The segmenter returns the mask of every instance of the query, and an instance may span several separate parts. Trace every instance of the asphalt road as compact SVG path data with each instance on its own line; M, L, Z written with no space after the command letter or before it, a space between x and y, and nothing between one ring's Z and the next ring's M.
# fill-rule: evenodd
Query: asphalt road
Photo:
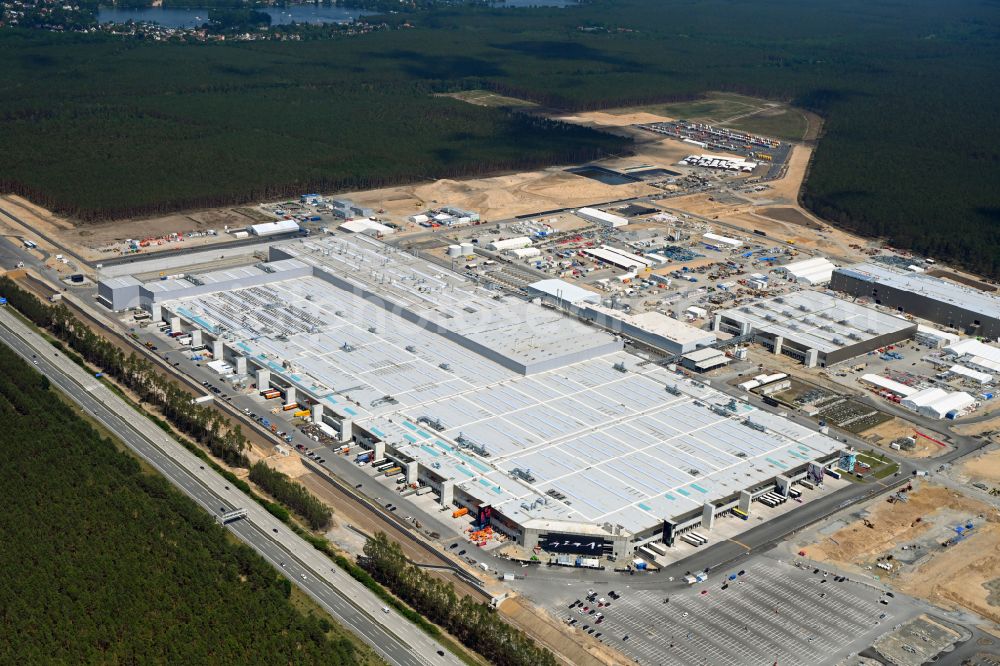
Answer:
M191 498L215 516L235 508L246 508L249 517L227 524L228 529L253 548L316 601L338 621L373 647L388 663L400 666L421 666L427 664L461 664L459 660L395 611L383 612L381 601L240 491L229 486L227 481L172 439L79 367L55 360L53 347L8 312L0 310L0 339L44 374L58 387Z

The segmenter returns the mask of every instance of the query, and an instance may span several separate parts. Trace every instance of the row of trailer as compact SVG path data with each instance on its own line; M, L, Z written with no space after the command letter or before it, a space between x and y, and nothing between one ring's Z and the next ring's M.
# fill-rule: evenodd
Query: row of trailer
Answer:
M769 507L774 508L786 502L788 498L776 492L770 491L756 498L757 501Z
M680 535L680 539L693 546L698 547L708 544L708 539L697 533L692 531Z

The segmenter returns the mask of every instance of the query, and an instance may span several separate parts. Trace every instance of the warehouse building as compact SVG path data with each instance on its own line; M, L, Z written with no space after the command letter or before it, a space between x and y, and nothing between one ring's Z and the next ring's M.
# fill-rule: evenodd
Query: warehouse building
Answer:
M1000 373L1000 348L987 344L975 339L970 338L958 341L945 347L945 352L965 366L984 372L993 374Z
M717 340L716 335L709 331L705 331L656 311L652 311L639 314L632 314L598 305L591 305L579 311L579 316L628 337L671 354L683 354L714 344Z
M960 336L956 334L946 332L925 324L918 324L914 340L920 344L936 349L956 343L960 340Z
M603 226L613 228L626 227L629 223L626 218L593 208L584 207L577 210L576 215L587 221Z
M839 442L777 415L762 411L625 351L617 337L541 305L488 292L465 277L363 235L334 235L272 245L266 265L246 268L247 286L233 273L173 286L151 305L176 330L191 330L211 346L215 359L254 379L261 390L279 386L287 403L311 408L312 418L343 439L401 466L407 482L431 487L444 507L458 506L530 549L609 556L620 561L651 540L670 543L684 529L711 530L716 517L737 506L748 510L752 493L783 487L837 457Z
M703 236L703 242L707 245L728 249L737 249L742 247L746 244L743 241L733 238L713 233L705 233Z
M655 263L651 260L637 255L628 251L605 245L595 248L585 248L581 250L584 255L627 271L633 271L642 270L650 267Z
M599 304L601 300L600 295L584 288L560 279L545 279L527 285L526 290L529 295L548 301L571 305Z
M500 252L530 247L532 244L531 238L525 236L506 239L499 239L491 242L486 246L490 250Z
M379 237L394 233L395 229L384 224L374 221L369 218L356 218L339 224L338 229L350 233L365 233Z
M131 308L137 308L140 304L140 289L142 282L132 276L110 277L98 282L98 297L107 307L116 312Z
M722 351L714 348L704 348L683 354L681 361L681 365L690 370L701 373L709 371L727 364L730 362L730 358Z
M280 235L283 234L295 233L300 230L300 226L294 220L279 220L277 221L250 225L247 230L252 234L260 237Z
M754 335L756 341L773 350L775 354L782 353L802 361L809 367L825 367L910 338L916 332L916 324L821 292L801 291L764 300L716 313L713 329L736 335Z
M1000 338L1000 296L921 273L901 270L877 263L866 263L835 270L830 288L909 314L973 335L995 339Z
M888 392L899 398L904 398L914 394L919 390L917 389L880 375L870 374L866 374L861 377L862 382L869 385L879 392Z

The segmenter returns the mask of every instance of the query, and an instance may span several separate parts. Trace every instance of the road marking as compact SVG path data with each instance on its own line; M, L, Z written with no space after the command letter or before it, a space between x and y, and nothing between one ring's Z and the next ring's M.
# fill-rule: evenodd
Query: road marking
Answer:
M729 537L728 541L730 541L744 548L749 552L753 549L750 547L743 543L735 539Z

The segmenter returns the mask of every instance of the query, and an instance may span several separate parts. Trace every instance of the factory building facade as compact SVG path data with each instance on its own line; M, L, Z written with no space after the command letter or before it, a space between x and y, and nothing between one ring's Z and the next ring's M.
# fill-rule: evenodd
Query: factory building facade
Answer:
M973 335L996 339L1000 338L1000 296L922 273L901 270L874 263L867 263L834 270L830 288L874 303Z
M799 360L809 367L826 367L912 337L916 331L916 323L819 292L801 291L768 299L763 299L747 305L718 312L715 317L714 329L736 335L754 335L755 341L769 348L776 354L784 354Z

